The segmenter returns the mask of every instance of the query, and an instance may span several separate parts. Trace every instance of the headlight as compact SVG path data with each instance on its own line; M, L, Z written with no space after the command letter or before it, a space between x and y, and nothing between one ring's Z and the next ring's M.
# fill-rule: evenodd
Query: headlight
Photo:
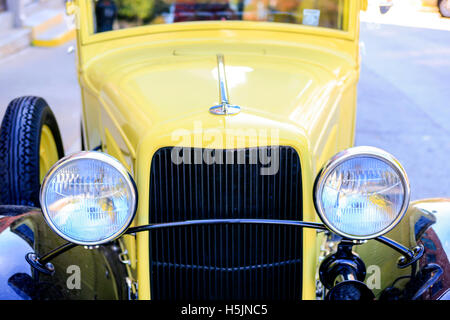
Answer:
M132 178L125 168L115 159L108 155L98 152L81 152L62 159L55 164L44 179L41 189L40 200L45 219L51 228L63 238L77 244L84 245L96 245L110 241L118 237L127 229L134 217L137 205L137 193L135 184Z
M371 239L388 232L403 218L409 204L410 190L407 175L398 161L390 154L380 149L371 147L353 147L337 154L326 164L319 174L316 180L314 194L314 200L317 212L326 226L336 233L344 237L352 239Z

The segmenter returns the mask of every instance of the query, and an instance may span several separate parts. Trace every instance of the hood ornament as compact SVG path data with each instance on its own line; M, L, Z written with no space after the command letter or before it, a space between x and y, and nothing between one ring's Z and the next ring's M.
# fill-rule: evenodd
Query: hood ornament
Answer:
M224 57L222 54L218 54L217 57L218 71L219 91L221 104L214 106L209 109L212 114L219 115L231 115L239 113L241 109L238 105L232 105L229 103L225 69L224 61Z

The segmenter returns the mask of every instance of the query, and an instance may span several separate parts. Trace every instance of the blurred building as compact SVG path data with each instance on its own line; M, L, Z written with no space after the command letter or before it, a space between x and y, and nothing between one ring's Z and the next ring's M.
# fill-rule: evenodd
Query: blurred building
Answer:
M65 0L0 0L0 59L10 54L17 52L30 45L41 46L55 46L73 38L75 34L74 30L69 27L65 20Z
M38 11L41 9L40 4L49 4L56 1L48 0L0 0L0 26L3 30L6 27L22 27L24 23L27 16L33 14L34 11ZM58 4L62 1L58 0Z

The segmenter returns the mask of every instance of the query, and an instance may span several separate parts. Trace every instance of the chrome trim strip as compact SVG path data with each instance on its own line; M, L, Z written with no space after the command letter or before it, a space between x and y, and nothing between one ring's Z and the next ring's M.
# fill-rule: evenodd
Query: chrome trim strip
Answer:
M139 232L148 230L171 227L188 226L194 225L215 224L265 224L288 225L297 226L316 229L327 230L326 226L320 223L299 221L293 220L285 220L263 219L204 219L200 220L190 220L174 222L161 223L151 224L135 227L129 228L126 232L127 234Z
M224 57L223 54L217 54L217 67L218 71L219 93L220 105L217 105L210 108L210 113L217 115L229 115L236 114L240 112L240 107L235 105L231 105L229 102L228 90L226 76Z
M301 221L291 220L258 219L257 219L205 219L201 220L189 220L176 222L158 223L139 226L129 228L124 234L134 234L138 232L149 231L162 228L186 226L212 224L264 224L287 225L296 226L304 228L309 228L319 230L330 230L327 226L321 223ZM404 255L402 260L404 264L416 261L421 255L416 247L412 250L395 241L383 236L379 236L373 239Z
M223 224L232 223L237 224L241 223L258 224L266 224L289 225L315 229L324 230L329 230L324 224L320 223L300 221L290 220L251 219L206 219L204 220L191 220L178 222L162 223L152 224L129 228L124 234L134 234L138 232L148 231L161 228L169 227L186 226L206 224ZM400 258L400 262L404 263L398 266L400 268L416 261L421 257L421 253L424 253L417 247L413 248L412 250L395 241L380 235L375 240L386 245L404 256ZM42 264L49 261L70 249L77 246L79 244L69 242L61 246L42 256L43 257L37 260Z

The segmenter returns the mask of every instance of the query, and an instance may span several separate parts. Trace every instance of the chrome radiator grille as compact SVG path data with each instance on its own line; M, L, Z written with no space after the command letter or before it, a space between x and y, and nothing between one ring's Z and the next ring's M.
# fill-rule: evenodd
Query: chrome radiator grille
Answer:
M152 299L205 300L243 299L300 299L302 274L302 231L299 227L275 224L213 224L180 226L151 230L150 235L150 266ZM300 162L297 152L291 147L279 147L279 168L274 175L261 175L262 164L251 162L252 152L264 151L270 154L270 150L258 148L235 150L215 150L215 154L222 152L227 164L186 163L176 164L171 159L172 147L158 149L153 158L151 167L149 223L158 223L205 219L255 219L302 220L302 191ZM196 151L200 155L205 149L186 149L194 160ZM243 164L239 163L238 156L245 160Z

